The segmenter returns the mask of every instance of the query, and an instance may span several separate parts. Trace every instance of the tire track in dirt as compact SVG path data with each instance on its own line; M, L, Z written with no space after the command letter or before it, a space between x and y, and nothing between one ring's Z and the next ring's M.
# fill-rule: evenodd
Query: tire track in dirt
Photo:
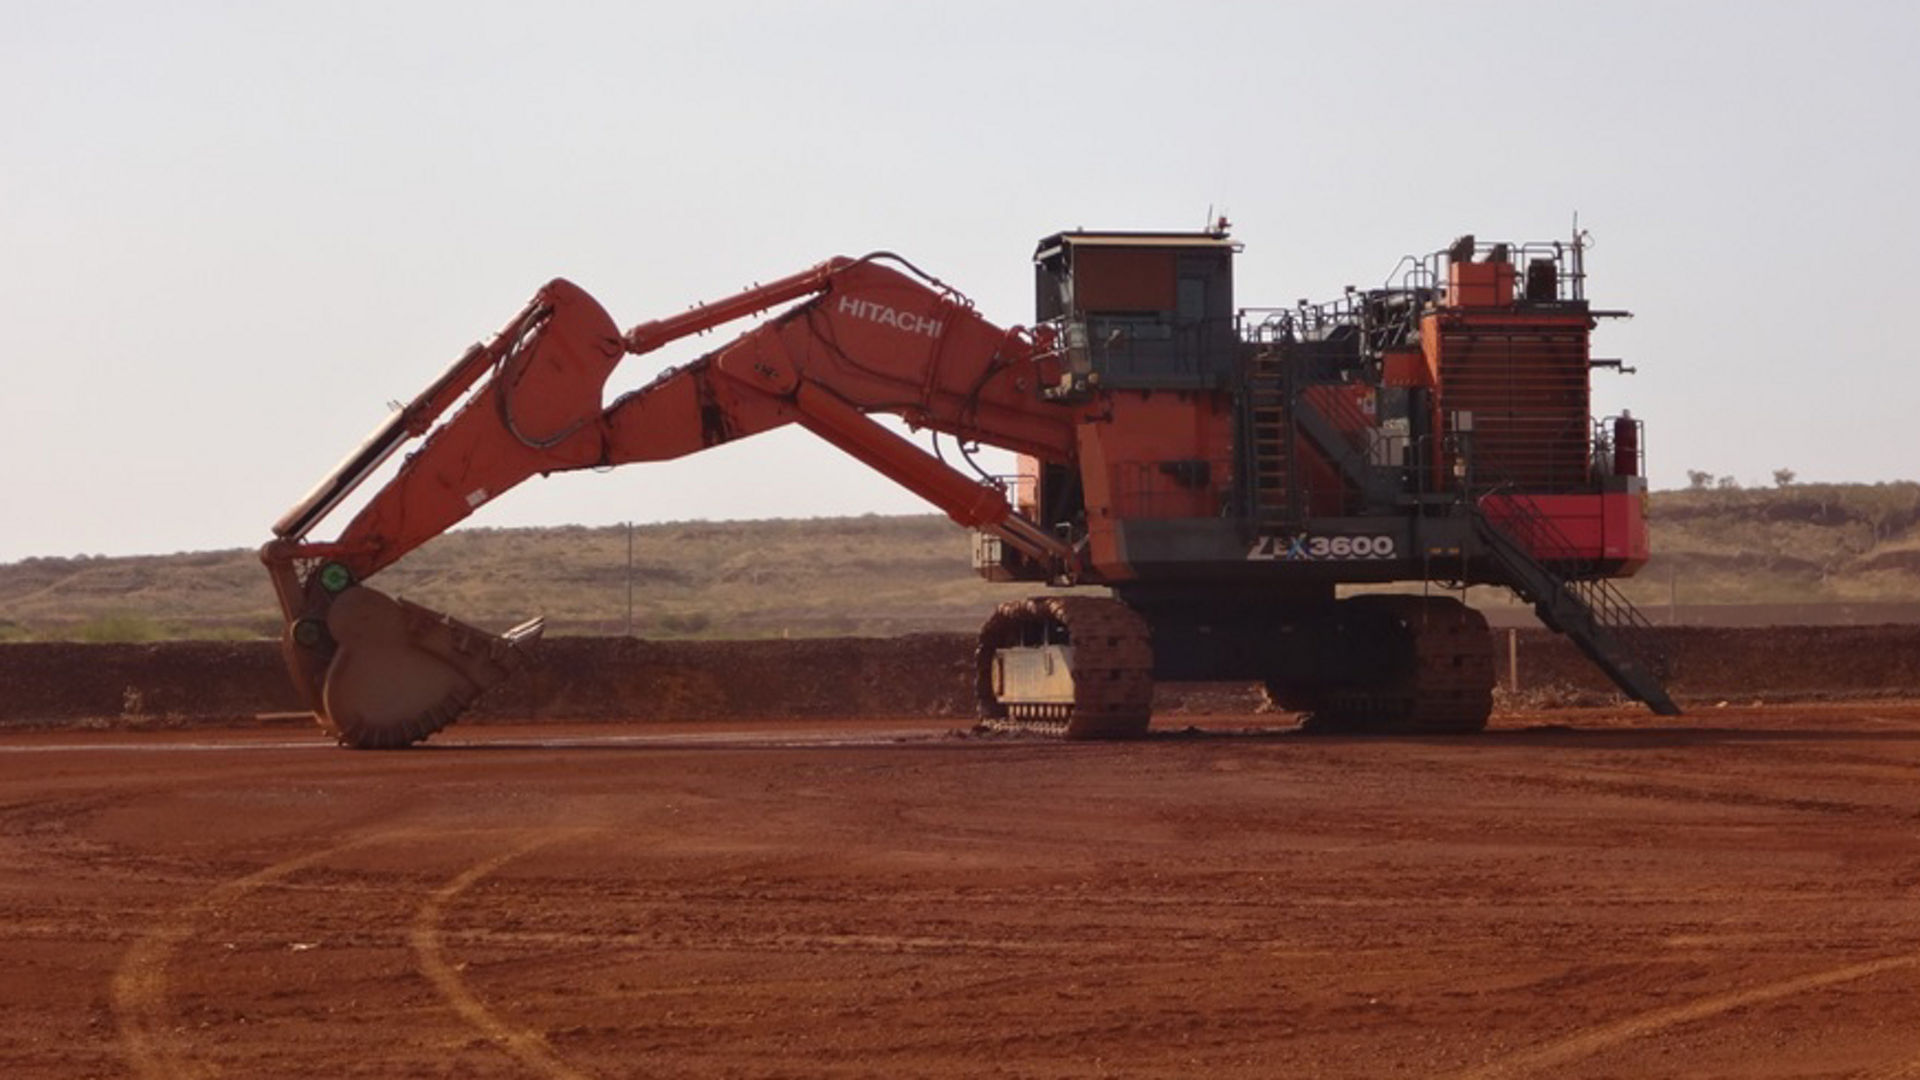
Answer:
M219 1075L217 1068L191 1057L186 1043L173 1024L168 987L168 968L177 949L193 936L201 917L262 887L347 852L389 838L383 835L365 835L290 858L214 886L198 899L164 917L126 951L111 981L110 996L124 1056L135 1075L146 1080L192 1080Z
M1534 1075L1593 1055L1613 1046L1681 1024L1699 1020L1740 1009L1920 965L1920 952L1852 964L1726 993L1706 996L1682 1005L1645 1012L1603 1024L1456 1074L1456 1080L1491 1080ZM1914 1076L1920 1061L1897 1067L1889 1076Z
M298 855L215 885L198 898L166 915L127 949L111 981L110 996L123 1054L135 1075L145 1080L200 1080L221 1075L218 1067L193 1057L187 1039L180 1034L169 999L169 971L175 952L194 936L203 916L237 903L258 890L357 849L427 836L444 837L445 833L412 830L388 831L362 835ZM511 860L558 838L548 834L469 870L429 898L420 918L430 911L436 920L446 901ZM472 1019L450 995L449 1002L464 1019ZM439 989L443 985L429 970L427 976ZM579 1074L561 1072L550 1075L575 1077Z
M580 829L539 833L512 848L474 864L431 894L418 910L408 936L420 970L456 1014L511 1057L539 1075L559 1080L590 1080L590 1075L573 1068L558 1056L540 1033L507 1023L489 1009L467 985L458 968L447 961L441 942L439 926L448 905L471 887L513 861L564 838L582 833Z

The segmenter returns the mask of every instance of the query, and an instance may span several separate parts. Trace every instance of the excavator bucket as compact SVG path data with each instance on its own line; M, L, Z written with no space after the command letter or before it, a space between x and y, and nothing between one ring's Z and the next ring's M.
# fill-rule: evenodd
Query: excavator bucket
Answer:
M602 382L623 351L616 325L598 304L570 282L551 281L487 344L475 344L411 401L393 412L357 449L272 527L275 537L260 550L287 624L282 651L295 683L323 726L345 745L365 749L411 745L447 725L480 695L522 666L543 625L535 619L499 637L359 583L519 481L550 468L579 467L601 457L598 428ZM313 543L306 536L412 439L426 440L333 542Z
M423 607L356 584L335 596L324 621L334 649L317 686L317 718L344 745L356 748L397 748L424 739L453 721L481 693L509 677L525 663L530 646L538 640L544 624L536 618L498 637Z

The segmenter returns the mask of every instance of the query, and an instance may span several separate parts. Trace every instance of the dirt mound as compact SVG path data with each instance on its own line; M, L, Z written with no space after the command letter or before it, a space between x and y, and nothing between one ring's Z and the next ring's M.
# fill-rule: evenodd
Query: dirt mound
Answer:
M819 716L971 716L972 636L924 633L905 637L703 642L660 642L621 638L557 638L544 643L531 670L480 699L468 721L519 719L646 721ZM220 643L180 642L142 645L0 644L0 723L22 724L94 721L155 724L236 720L302 710L272 642ZM1660 631L1673 659L1672 691L1685 704L1920 694L1920 625L1676 629ZM1565 640L1544 631L1515 631L1521 704L1588 703L1613 696L1612 686ZM1242 683L1163 686L1155 709L1165 715L1251 711L1257 696ZM1508 679L1506 631L1498 631L1495 652L1502 687Z
M885 639L849 638L719 642L651 641L623 638L559 638L541 645L539 660L524 676L496 689L477 704L473 715L483 718L609 719L658 720L714 717L910 715L972 715L972 639L970 635L928 634Z
M465 720L504 718L661 720L772 716L971 715L972 636L928 633L887 639L852 638L713 642L656 642L625 638L555 638L539 645L535 662L519 677L483 696ZM236 719L303 710L273 642L213 643L181 642L140 645L48 643L0 644L0 724L103 720L156 723Z
M1762 628L1689 627L1657 629L1655 636L1670 660L1669 688L1681 702L1723 698L1784 700L1871 695L1908 695L1920 691L1920 625L1874 626L1781 626ZM1521 690L1563 687L1598 693L1612 693L1612 685L1569 641L1548 631L1518 631L1518 666ZM1496 661L1502 686L1508 679L1506 631L1496 632Z
M0 722L118 718L235 717L303 708L291 686L276 644L269 642L168 642L145 644L0 643Z

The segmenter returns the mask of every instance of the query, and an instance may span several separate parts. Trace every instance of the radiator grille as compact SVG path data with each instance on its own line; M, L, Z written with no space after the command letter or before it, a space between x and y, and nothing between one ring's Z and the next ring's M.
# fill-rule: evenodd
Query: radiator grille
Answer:
M1443 424L1471 450L1472 466L1478 475L1531 490L1549 491L1583 487L1589 480L1590 437L1587 335L1585 326L1516 328L1475 326L1442 328L1439 346L1438 401ZM1473 414L1470 434L1453 429L1460 412Z

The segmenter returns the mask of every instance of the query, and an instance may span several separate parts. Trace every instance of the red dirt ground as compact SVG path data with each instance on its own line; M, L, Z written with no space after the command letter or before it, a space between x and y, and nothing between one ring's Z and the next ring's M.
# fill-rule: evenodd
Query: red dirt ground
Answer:
M269 645L0 646L0 1077L741 1077L1920 1077L1920 627L1680 630L1678 692L1693 711L1675 722L1616 707L1500 712L1488 734L1463 739L1348 739L1299 735L1233 685L1167 693L1150 740L1104 746L965 736L967 643L950 635L879 641L672 644L562 638L531 675L496 692L473 717L414 751L360 754L332 748L305 722L253 718L297 707ZM1605 692L1564 644L1522 632L1520 704L1604 700Z
M1263 716L1207 719L1209 731L1098 745L948 736L941 720L832 719L672 726L457 726L418 751L355 754L285 730L5 734L0 751L0 1076L731 1077L1887 1077L1920 1075L1920 701L1702 709L1675 722L1615 709L1503 714L1485 736L1457 739L1344 739L1255 730Z

